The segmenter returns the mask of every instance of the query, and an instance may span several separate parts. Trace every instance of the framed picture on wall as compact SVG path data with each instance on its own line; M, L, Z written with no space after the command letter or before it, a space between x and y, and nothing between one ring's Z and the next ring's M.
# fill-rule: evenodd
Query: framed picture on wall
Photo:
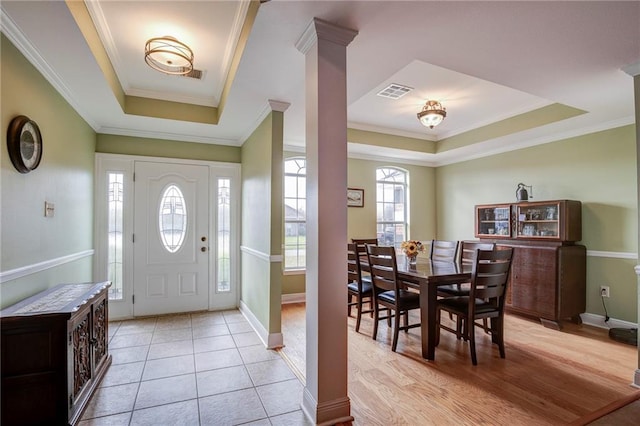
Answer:
M350 207L364 207L364 190L355 188L347 188L347 205Z

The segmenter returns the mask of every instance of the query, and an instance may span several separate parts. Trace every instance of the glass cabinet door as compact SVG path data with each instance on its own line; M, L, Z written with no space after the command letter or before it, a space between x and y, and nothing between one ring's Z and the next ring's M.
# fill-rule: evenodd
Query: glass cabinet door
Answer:
M510 238L512 233L511 230L511 205L506 204L504 205L494 205L476 206L476 237L481 238Z
M539 203L528 205L524 205L520 204L516 206L516 218L517 238L547 238L558 239L560 235L560 205L555 202L550 203Z

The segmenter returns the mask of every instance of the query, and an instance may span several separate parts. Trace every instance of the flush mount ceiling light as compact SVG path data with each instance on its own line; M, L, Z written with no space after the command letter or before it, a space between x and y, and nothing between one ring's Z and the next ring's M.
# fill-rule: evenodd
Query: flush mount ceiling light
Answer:
M417 115L418 118L423 125L432 129L443 121L446 116L446 110L439 101L428 100L422 110Z
M145 48L145 62L152 68L161 72L172 75L183 75L187 74L193 70L193 62L194 58L193 51L185 44L170 36L150 38L146 43Z

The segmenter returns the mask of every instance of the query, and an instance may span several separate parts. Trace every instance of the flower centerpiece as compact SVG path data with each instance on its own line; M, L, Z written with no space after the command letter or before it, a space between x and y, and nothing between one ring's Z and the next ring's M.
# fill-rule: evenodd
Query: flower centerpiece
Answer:
M410 263L416 263L417 255L425 250L425 246L419 241L411 240L401 242L401 248L406 257L408 258Z

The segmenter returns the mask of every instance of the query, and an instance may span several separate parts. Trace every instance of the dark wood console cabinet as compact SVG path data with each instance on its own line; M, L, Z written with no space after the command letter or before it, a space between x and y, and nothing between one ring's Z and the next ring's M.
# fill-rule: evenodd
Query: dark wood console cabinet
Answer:
M546 327L561 329L561 321L569 319L577 323L581 323L580 314L586 310L586 247L575 243L581 239L581 202L572 200L557 200L551 201L527 202L476 206L475 221L477 238L494 240L498 249L502 247L514 247L514 254L507 292L506 307L508 311L539 319Z
M88 401L112 361L108 349L108 301L107 292L110 282L96 283L64 284L51 288L0 311L1 331L1 386L1 416L3 425L76 425Z
M586 247L581 245L564 245L560 243L544 242L503 241L497 242L497 247L514 247L514 254L509 283L507 289L506 306L508 311L538 318L545 327L560 329L562 320L569 319L577 323L581 322L580 314L586 310Z

